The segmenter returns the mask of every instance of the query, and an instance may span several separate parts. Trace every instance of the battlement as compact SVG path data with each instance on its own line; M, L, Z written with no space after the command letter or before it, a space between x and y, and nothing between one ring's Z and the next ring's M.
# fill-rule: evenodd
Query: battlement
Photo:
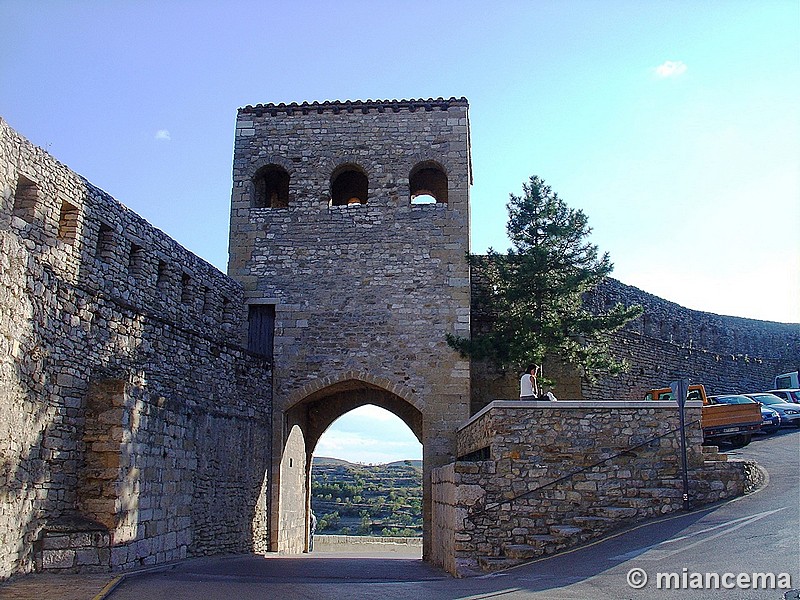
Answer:
M269 103L265 104L249 105L239 109L239 115L247 114L276 116L280 114L292 115L297 114L307 115L313 113L321 114L325 112L336 114L342 112L368 114L372 111L380 113L390 111L396 113L402 111L414 112L418 110L430 111L435 110L447 111L452 107L468 107L468 100L464 97L459 98L451 97L447 99L440 97L435 99L431 98L426 99L376 100L335 101L292 103L288 104L282 103L277 104Z
M268 450L271 398L269 362L244 348L246 329L242 287L119 202L29 142L0 119L0 444L7 465L7 501L0 503L0 579L35 568L65 572L96 571L175 560L215 545L235 552L249 549L266 535L247 522L231 527L209 487L234 490L235 513L244 514L261 491ZM242 459L240 448L230 443L245 434L261 441ZM244 460L256 466L254 478L241 469ZM93 523L90 536L80 524Z
M48 153L32 144L0 120L0 155L3 159L0 177L0 233L23 240L26 249L50 278L92 295L100 294L109 299L166 321L208 335L212 333L217 340L239 344L243 341L236 329L241 330L242 315L241 288L223 273L184 247L108 194L51 157Z

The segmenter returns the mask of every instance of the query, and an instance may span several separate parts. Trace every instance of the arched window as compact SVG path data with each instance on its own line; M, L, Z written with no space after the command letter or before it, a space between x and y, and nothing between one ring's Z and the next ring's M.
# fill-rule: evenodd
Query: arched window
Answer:
M338 206L357 204L366 204L368 196L368 179L366 175L360 168L355 165L344 165L336 170L331 179L331 205Z
M252 207L257 208L286 208L289 204L289 185L290 177L287 171L283 168L277 165L267 165L259 170L253 178L253 192Z
M448 203L448 184L447 177L441 166L432 161L428 161L417 164L411 171L409 176L410 200L412 204Z

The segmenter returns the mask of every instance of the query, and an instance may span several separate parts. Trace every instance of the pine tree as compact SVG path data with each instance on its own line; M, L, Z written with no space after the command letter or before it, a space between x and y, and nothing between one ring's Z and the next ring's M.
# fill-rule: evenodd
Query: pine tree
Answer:
M609 351L609 334L641 314L641 308L618 305L603 313L593 313L585 308L582 299L583 294L593 289L614 269L607 252L599 257L597 248L586 240L591 232L586 215L582 211L569 208L540 177L533 176L524 184L522 197L511 194L507 208L509 216L506 230L513 246L505 255L489 249L487 256L469 255L472 270L483 280L475 302L491 309L488 331L473 334L471 339L448 335L448 343L463 355L491 361L499 370L519 369L528 364L541 365L546 356L557 357L581 369L590 378L600 374L617 374L626 368L625 363L616 359Z

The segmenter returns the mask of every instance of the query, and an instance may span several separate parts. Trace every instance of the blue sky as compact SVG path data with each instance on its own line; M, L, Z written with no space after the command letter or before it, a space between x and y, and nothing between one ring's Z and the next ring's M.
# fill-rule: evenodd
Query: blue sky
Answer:
M507 248L505 202L531 174L542 176L569 205L585 210L594 229L592 241L611 254L618 279L693 309L790 323L800 321L800 9L796 0L661 1L591 0L350 2L64 1L3 0L0 4L0 114L15 129L220 269L225 271L234 122L237 107L266 102L466 96L470 102L474 181L472 189L472 251Z

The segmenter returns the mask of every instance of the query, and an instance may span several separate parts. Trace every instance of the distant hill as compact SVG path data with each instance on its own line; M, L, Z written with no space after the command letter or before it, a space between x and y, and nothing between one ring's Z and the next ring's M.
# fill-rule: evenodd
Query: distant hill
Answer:
M318 457L314 456L312 462L312 466L338 466L359 467L364 465L362 464L354 463L341 459L326 457ZM412 459L387 463L382 466L411 466L419 468L422 468L422 460Z
M328 457L318 457L314 456L312 460L312 466L340 466L357 467L361 465L341 459L334 458Z
M407 460L395 461L387 464L384 466L407 466L405 465L412 466L418 468L422 468L423 463L422 460L412 459Z

